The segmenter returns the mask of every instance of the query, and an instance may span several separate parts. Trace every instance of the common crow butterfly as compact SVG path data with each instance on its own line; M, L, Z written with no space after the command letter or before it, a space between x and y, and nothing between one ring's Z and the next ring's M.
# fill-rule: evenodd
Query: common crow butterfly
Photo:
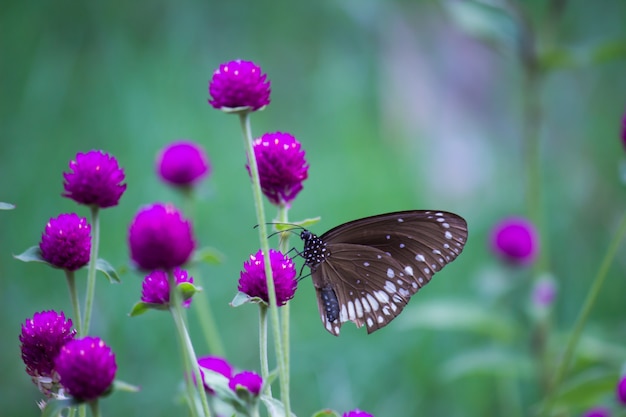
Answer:
M399 315L413 294L430 281L433 275L455 259L462 251L468 237L467 222L461 217L450 212L414 210L388 213L359 219L339 225L318 237L306 229L299 234L305 246L301 254L310 270L317 297L319 313L324 326L331 334L338 336L343 322L352 321L359 327L366 325L368 334L382 328Z

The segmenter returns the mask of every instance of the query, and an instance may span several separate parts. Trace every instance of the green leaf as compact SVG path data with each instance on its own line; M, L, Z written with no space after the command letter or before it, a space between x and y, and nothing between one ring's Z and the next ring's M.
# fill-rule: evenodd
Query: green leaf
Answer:
M524 376L531 376L533 371L533 363L531 359L524 355L510 351L500 347L494 346L492 347L482 348L470 351L465 351L447 361L441 369L442 377L448 380L452 380L468 376L480 375L517 377Z
M214 248L210 247L205 247L194 251L190 262L194 264L201 263L205 263L211 265L218 265L222 263L225 257L221 252Z
M183 302L193 297L194 294L200 291L201 291L201 287L197 287L193 284L189 282L183 282L177 285L178 290L181 294Z
M586 408L599 403L602 397L605 397L609 393L612 395L619 380L620 374L618 369L597 369L591 369L579 374L565 382L554 398L552 404L557 408L567 407L568 409L575 408Z
M269 415L273 417L284 417L286 416L284 408L282 402L269 396L265 395L261 395L261 400L265 405L267 409ZM290 412L291 417L296 417L294 413Z
M142 389L138 386L133 385L123 381L115 379L113 383L113 391L131 392L133 393L138 392Z
M135 304L129 313L129 317L134 317L145 313L149 310L168 310L168 305L166 304L147 303L140 301Z
M42 256L39 246L32 246L22 253L18 255L13 255L14 258L20 260L24 262L37 262L48 263Z
M230 304L233 307L238 307L245 304L249 303L260 304L267 304L264 300L258 297L251 297L248 295L242 292L238 292L233 299Z
M16 208L16 206L12 204L4 202L0 202L0 210L12 210Z
M223 375L206 368L201 368L204 379L204 383L210 387L220 399L238 409L238 410L245 409L245 403L240 400L234 391L229 388L229 380Z
M425 328L435 330L448 330L467 331L481 335L488 335L497 340L510 341L516 333L517 324L502 313L496 314L478 303L462 299L440 299L421 302L406 309L399 319L402 326L408 329L419 328Z
M109 262L101 258L96 260L96 269L104 274L108 279L110 283L120 283L121 281L118 274Z
M287 231L292 230L295 226L305 228L307 228L317 223L321 220L321 217L317 217L304 219L304 220L287 223L283 223L277 222L274 224L274 228L278 231Z
M590 59L591 63L606 63L626 58L626 40L622 39L614 39L602 43L593 49L590 54Z
M311 416L313 417L339 417L339 413L336 412L336 411L328 409L324 409L326 410L322 410L318 411Z
M79 403L71 397L67 399L52 399L48 400L45 407L42 412L41 417L58 417L63 409L77 406Z

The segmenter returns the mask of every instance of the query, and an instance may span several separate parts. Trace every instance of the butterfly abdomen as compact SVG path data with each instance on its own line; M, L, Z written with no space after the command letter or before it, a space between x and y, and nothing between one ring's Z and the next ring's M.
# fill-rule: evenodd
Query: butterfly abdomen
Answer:
M328 322L333 322L339 318L340 311L339 302L336 295L334 291L331 287L325 287L320 290L321 296L324 306L325 313L327 318Z

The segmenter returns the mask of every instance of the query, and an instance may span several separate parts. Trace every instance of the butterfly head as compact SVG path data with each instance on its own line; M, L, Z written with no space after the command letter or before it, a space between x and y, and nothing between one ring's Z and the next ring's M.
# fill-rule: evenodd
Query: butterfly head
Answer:
M316 235L305 229L299 234L304 243L304 248L302 255L305 260L305 264L311 268L314 268L325 260L330 255L326 243Z

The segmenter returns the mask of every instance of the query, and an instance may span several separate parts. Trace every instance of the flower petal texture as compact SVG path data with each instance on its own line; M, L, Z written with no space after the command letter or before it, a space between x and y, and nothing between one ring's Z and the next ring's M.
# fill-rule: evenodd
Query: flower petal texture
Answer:
M199 357L197 361L200 368L200 374L204 380L204 376L203 369L210 370L214 372L218 373L230 380L233 373L233 369L231 364L225 359L221 357L217 356L207 355L209 356ZM214 395L214 392L205 382L204 386L206 391Z
M76 334L76 330L72 329L72 319L66 319L64 312L57 312L52 310L35 313L32 318L27 319L22 326L19 338L21 345L21 356L26 366L26 372L32 377L34 382L36 378L43 377L49 377L56 380L55 371L55 360L63 346L74 338Z
M342 417L374 417L372 414L362 411L358 409L357 409L344 413Z
M253 146L258 168L261 186L263 192L270 202L276 205L285 204L289 205L303 188L302 184L304 180L308 178L308 166L300 143L290 133L275 132L266 134L255 140ZM250 174L249 163L246 167Z
M152 271L158 269L167 270L183 265L189 258L195 246L191 225L173 205L154 204L140 209L130 225L128 238L131 258L141 269Z
M103 208L116 206L126 189L127 185L122 183L125 179L124 171L119 166L115 157L101 151L94 151L84 153L78 153L75 158L69 164L70 172L64 173L64 197L68 197L81 204Z
M590 409L583 414L583 417L609 417L611 414L609 409L604 407L597 407Z
M229 386L231 390L236 391L239 386L245 389L255 396L258 396L261 390L263 381L261 377L254 372L250 371L244 371L237 374L232 377L229 382Z
M525 218L517 217L510 217L502 220L492 229L491 236L491 247L493 252L502 259L510 263L518 265L527 265L532 263L537 256L539 243L538 234L533 224Z
M201 180L210 173L210 167L208 158L203 148L199 145L193 142L184 140L171 143L160 151L157 157L157 171L160 177L166 182L175 186L184 187L192 186Z
M267 106L270 102L270 95L271 91L270 84L266 74L262 72L261 68L253 62L242 60L234 60L220 65L218 69L215 71L209 84L209 92L212 98L209 102L215 109L227 109L245 107L249 107L253 112Z
M49 263L57 267L70 271L74 271L84 266L89 262L91 246L91 227L86 218L79 217L76 213L69 214L61 214L55 218L51 218L48 222L46 226L39 245L42 257Z
M169 304L170 298L170 290L168 280L167 273L161 270L156 270L145 276L142 285L142 294L141 301L153 304ZM193 277L189 276L187 270L176 267L173 272L177 284L184 282L194 283ZM182 306L187 308L191 305L192 298L182 301Z
M289 257L274 249L270 249L270 257L272 272L275 288L277 303L278 306L282 306L293 297L297 287L296 272L293 262ZM250 256L249 260L244 263L244 269L240 274L238 289L244 293L251 297L259 297L267 303L269 303L267 284L264 266L264 259L262 251L260 250L255 254Z
M616 388L616 395L617 399L622 405L626 405L626 376L622 376L619 381Z
M56 369L59 374L61 383L70 395L79 400L88 401L95 399L103 395L111 385L115 377L117 366L114 352L98 337L86 337L85 338L72 340L63 346L56 360Z

